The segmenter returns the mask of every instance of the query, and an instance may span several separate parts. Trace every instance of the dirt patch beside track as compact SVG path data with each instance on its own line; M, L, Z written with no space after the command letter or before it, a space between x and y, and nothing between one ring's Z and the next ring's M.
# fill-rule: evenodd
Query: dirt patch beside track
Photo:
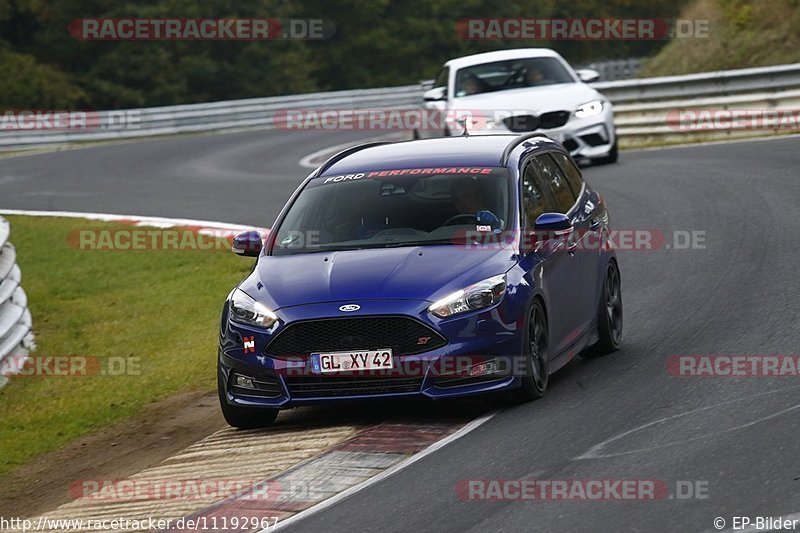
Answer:
M174 396L148 406L140 413L120 424L79 438L61 449L40 457L0 478L0 516L25 517L47 511L71 500L69 490L70 484L79 479L120 479L158 464L193 443L226 426L220 412L216 392L192 392Z

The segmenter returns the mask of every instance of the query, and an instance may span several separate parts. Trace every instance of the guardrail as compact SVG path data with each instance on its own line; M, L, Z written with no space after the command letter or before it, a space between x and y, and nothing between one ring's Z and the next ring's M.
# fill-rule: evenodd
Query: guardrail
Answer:
M115 111L101 111L92 115L92 121L102 125L107 125L121 119L116 117L132 117L138 122L134 125L118 127L110 126L89 130L70 130L0 131L0 149L13 149L36 148L44 145L135 138L170 134L274 128L274 118L277 112L295 109L357 109L380 108L418 108L422 101L420 86L414 86L328 92L193 104Z
M725 96L753 92L777 91L800 87L800 63L782 65L711 72L677 76L657 77L605 82L592 84L615 104L666 100L689 99L714 96Z
M625 59L611 60L598 62L594 62L575 67L581 69L585 68L597 70L600 75L600 80L606 81L625 80L636 77L643 65L643 60L640 58L629 58Z
M744 127L719 128L713 124L714 119L711 114L721 110L730 112L741 111L747 113L757 110L779 110L793 112L796 118L800 112L800 88L771 92L762 92L724 96L696 98L679 102L671 101L615 105L615 124L620 138L627 141L628 146L636 144L660 144L684 142L695 140L716 140L752 136L755 129ZM786 132L800 133L800 122L796 119L772 130L764 128L758 130L759 134ZM780 123L781 117L776 116L774 120ZM687 118L686 123L682 123L682 117Z
M274 128L276 112L295 109L354 109L387 108L398 109L419 107L422 102L420 85L397 87L329 92L116 111L98 111L95 118L101 126L94 129L66 130L60 131L51 129L0 131L0 149L23 149L77 142L135 138L169 134ZM642 135L657 136L669 124L660 121L659 109L678 109L700 105L759 105L765 108L775 107L776 97L783 101L792 90L800 88L800 63L686 75L603 82L592 84L614 103L621 140L635 140ZM118 127L110 125L118 116L136 118L135 127L128 123ZM643 122L649 116L652 122ZM734 101L737 96L744 99Z
M0 216L0 368L4 368L3 360L10 356L17 357L25 357L33 347L32 318L27 306L27 297L20 284L21 280L21 272L19 267L16 263L16 251L14 247L8 240L10 232L10 223ZM0 388L6 383L6 378L0 373Z

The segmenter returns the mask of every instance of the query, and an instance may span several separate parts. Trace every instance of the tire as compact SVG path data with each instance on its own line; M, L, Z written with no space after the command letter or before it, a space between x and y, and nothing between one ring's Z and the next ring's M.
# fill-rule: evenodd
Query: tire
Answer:
M268 427L274 424L280 409L266 408L252 408L235 406L228 404L225 392L225 387L221 374L218 368L218 394L223 417L230 426L242 429L254 429Z
M515 403L525 403L544 397L549 379L548 350L548 342L549 338L547 324L547 318L540 300L536 299L529 313L526 328L525 338L526 356L525 374L522 379L522 383L514 398Z
M599 340L581 355L585 357L593 357L605 355L619 350L621 346L623 321L623 312L621 290L621 280L618 265L613 259L607 266L598 313L597 323Z
M612 147L607 155L603 157L592 159L592 163L601 165L604 164L612 164L618 162L618 142L616 138Z

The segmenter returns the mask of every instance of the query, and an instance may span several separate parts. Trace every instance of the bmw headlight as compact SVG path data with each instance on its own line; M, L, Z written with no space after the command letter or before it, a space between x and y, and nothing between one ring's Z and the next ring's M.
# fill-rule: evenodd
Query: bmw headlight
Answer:
M258 302L243 291L237 288L233 290L229 298L230 306L231 319L238 323L265 328L269 328L277 322L278 318L275 314L265 306Z
M477 310L491 306L500 301L505 293L506 287L506 275L504 274L486 279L454 293L434 303L429 307L429 311L441 319L461 313Z
M598 115L603 111L604 106L604 102L601 100L594 100L583 104L579 106L575 112L575 116L579 118L586 118Z

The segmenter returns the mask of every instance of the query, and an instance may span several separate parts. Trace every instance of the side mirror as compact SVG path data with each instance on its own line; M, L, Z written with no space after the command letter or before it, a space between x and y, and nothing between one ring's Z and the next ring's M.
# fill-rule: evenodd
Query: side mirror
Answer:
M589 83L597 81L600 79L600 74L597 70L591 69L580 69L575 71L581 81L585 83Z
M540 250L553 250L559 246L563 242L569 239L573 232L573 227L569 219L566 215L559 213L542 213L535 221L533 230L526 231L521 242L521 248L525 253Z
M431 89L424 92L423 97L424 101L441 101L446 99L446 87L437 87L432 89Z
M253 230L244 232L238 234L234 237L231 250L234 253L241 256L256 257L261 253L263 246L262 237L259 232Z
M420 86L423 91L426 91L432 89L435 85L435 81L437 80L431 79L427 79L423 80L420 80Z
M534 226L534 231L538 234L544 234L551 238L567 236L572 233L573 227L569 219L565 214L557 213L542 213L536 220Z

